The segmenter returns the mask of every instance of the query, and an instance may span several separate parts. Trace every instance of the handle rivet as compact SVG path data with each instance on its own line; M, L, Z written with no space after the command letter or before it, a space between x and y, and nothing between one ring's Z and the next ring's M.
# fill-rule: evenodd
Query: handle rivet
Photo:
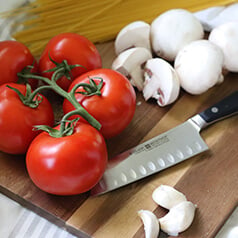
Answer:
M212 107L211 110L213 113L217 113L218 112L218 108L216 107Z

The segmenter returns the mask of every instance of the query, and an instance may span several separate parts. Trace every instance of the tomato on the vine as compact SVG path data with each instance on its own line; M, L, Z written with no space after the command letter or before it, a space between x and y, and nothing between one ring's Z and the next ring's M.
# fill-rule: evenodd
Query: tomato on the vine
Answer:
M69 65L80 65L83 67L76 67L71 70L68 74L71 78L73 80L78 76L88 71L98 68L102 68L102 62L101 57L97 49L93 43L85 37L75 33L62 33L55 36L49 41L40 57L39 62L39 70L42 75L46 77L51 78L53 72L44 72L56 67L54 61L61 64L65 59ZM72 81L69 80L66 76L62 76L57 82L59 86L65 90L67 90Z
M4 84L5 83L17 83L19 79L17 75L17 73L19 73L23 70L28 66L32 66L32 69L29 71L36 74L37 70L37 63L35 59L28 48L23 44L21 42L8 40L9 41L1 41L0 44L0 70L1 74L0 81L0 85ZM29 83L31 84L32 88L36 88L38 84L38 81L34 79L29 79Z
M7 86L8 85L13 88L18 89L24 96L26 93L26 86L24 85L14 83L4 84L0 86L0 151L12 154L24 154L27 150L30 144L35 137L39 132L32 129L36 125L47 125L52 126L54 122L54 115L52 107L48 100L43 96L41 95L39 99L40 100L39 104L36 108L32 108L23 104L18 95L15 91Z
M104 172L107 164L107 150L105 141L101 134L94 128L88 124L84 123L78 122L74 128L73 134L57 138L53 137L46 132L43 132L34 139L28 150L26 158L27 169L30 177L36 186L37 186L42 190L48 193L59 195L73 195L82 193L89 190L98 183ZM59 126L53 129L59 130Z
M136 104L136 95L134 89L127 78L118 72L110 69L97 69L88 72L80 76L73 81L69 88L70 92L77 84L84 83L89 83L91 79L98 85L102 84L100 91L100 95L92 95L92 96L79 93L80 92L85 92L85 90L81 85L75 92L75 97L78 102L97 120L98 120L102 127L100 131L105 138L110 138L115 136L122 132L127 126L131 121L134 115ZM63 103L63 109L64 113L74 110L74 107L66 98ZM85 120L82 117L81 120Z

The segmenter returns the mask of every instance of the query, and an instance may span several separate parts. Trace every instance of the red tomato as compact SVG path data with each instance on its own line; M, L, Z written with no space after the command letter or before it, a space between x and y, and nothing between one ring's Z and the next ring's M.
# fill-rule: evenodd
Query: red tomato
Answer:
M37 72L37 63L36 61L27 47L23 44L19 42L15 41L4 41L0 42L0 70L1 74L0 81L0 85L1 85L5 83L12 83L10 82L16 83L18 82L18 78L17 73L21 72L27 65L32 66L33 64L34 68L30 71L33 72ZM36 88L39 82L35 79L30 79L29 82L33 88Z
M39 63L39 69L42 75L46 77L51 78L53 72L44 73L44 71L54 68L55 64L50 60L49 55L55 62L60 63L64 60L67 60L67 63L70 65L78 64L83 66L86 68L80 67L73 68L71 72L72 80L83 73L96 68L101 68L102 64L100 55L98 51L93 43L83 36L79 35L75 33L63 33L54 37L49 41L40 58ZM59 86L61 86L65 90L67 90L72 81L71 81L64 76L57 81Z
M76 79L74 81L70 86L69 91L78 83L89 83L89 77L93 79L98 85L100 81L100 78L103 79L103 86L101 90L101 96L96 95L90 96L83 95L77 92L85 90L81 87L76 90L75 96L78 102L96 119L100 122L102 126L101 131L102 135L106 138L110 138L117 135L123 131L131 121L133 117L135 111L136 103L136 95L134 89L130 83L128 79L118 72L110 69L97 69L82 75ZM74 110L74 107L69 101L65 99L63 105L63 110L65 114L70 111Z
M44 96L42 101L37 108L31 108L23 104L19 98L16 92L9 88L5 84L0 86L0 151L12 154L22 154L26 152L31 142L35 136L39 134L39 131L33 131L33 125L47 125L52 126L54 122L54 116L52 107L48 100ZM9 83L8 85L18 89L21 93L25 95L26 87L27 86L13 83Z
M42 190L49 193L59 195L73 195L82 193L89 190L98 183L104 172L107 164L107 150L104 138L102 136L95 128L85 123L78 123L74 129L74 133L71 135L58 138L51 137L47 132L43 132L34 139L28 150L26 158L27 169L30 177L35 184L37 186ZM59 129L59 126L55 128Z

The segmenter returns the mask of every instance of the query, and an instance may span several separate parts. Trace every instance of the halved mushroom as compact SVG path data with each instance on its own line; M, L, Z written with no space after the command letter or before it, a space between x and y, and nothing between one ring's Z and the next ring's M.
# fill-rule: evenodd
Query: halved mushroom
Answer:
M150 25L147 23L143 21L136 21L127 25L123 28L121 30L118 34L115 40L115 51L117 55L123 51L133 47L143 47L149 50L151 50L150 41Z
M148 49L140 47L135 47L122 52L117 57L113 62L112 65L112 69L117 71L121 73L127 77L130 81L133 86L135 86L140 92L143 88L144 80L144 66L147 60L152 58L152 54L151 53Z
M204 33L203 28L201 24L193 14L188 11L184 9L173 9L167 11L155 18L151 25L151 42L153 51L160 57L166 60L170 61L174 60L179 50L186 45L191 42L195 40L201 39L204 37Z
M172 66L166 61L162 59L158 58L152 58L154 59L149 59L146 63L144 71L145 80L144 84L143 93L145 100L148 100L150 98L155 98L160 106L165 106L174 102L177 98L179 94L180 88L179 80L176 72Z

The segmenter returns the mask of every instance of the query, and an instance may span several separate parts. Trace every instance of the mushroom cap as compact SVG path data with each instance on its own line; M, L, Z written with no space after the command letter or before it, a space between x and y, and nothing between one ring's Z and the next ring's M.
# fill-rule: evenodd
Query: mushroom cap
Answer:
M148 49L141 47L136 47L124 51L118 55L115 59L112 64L112 69L113 69L121 73L127 77L130 81L133 86L137 87L140 92L143 88L144 80L144 66L147 60L152 58L152 54L151 53Z
M201 94L209 89L219 82L223 76L222 73L223 58L223 54L220 48L211 42L207 40L199 40L190 43L181 50L179 52L175 60L174 65L176 71L178 75L182 88L186 91L191 94Z
M147 23L143 21L136 21L127 25L121 29L116 38L114 43L116 55L120 54L122 52L127 49L134 47L143 47L149 50L151 50L150 39L150 25Z
M188 11L184 9L173 9L167 11L160 15L152 22L151 27L151 38L152 48L155 53L159 56L169 61L173 61L177 54L180 49L189 43L195 40L201 39L204 37L204 33L203 28L201 24L193 14Z
M208 40L215 44L222 49L224 56L224 68L232 72L238 72L238 62L237 58L238 54L238 22L229 22L221 25L213 29L210 34Z
M166 61L160 58L155 58L147 60L144 71L145 79L143 91L143 95L146 101L150 98L155 98L160 106L164 106L170 104L176 100L179 94L180 86L178 77L176 72L170 64Z

